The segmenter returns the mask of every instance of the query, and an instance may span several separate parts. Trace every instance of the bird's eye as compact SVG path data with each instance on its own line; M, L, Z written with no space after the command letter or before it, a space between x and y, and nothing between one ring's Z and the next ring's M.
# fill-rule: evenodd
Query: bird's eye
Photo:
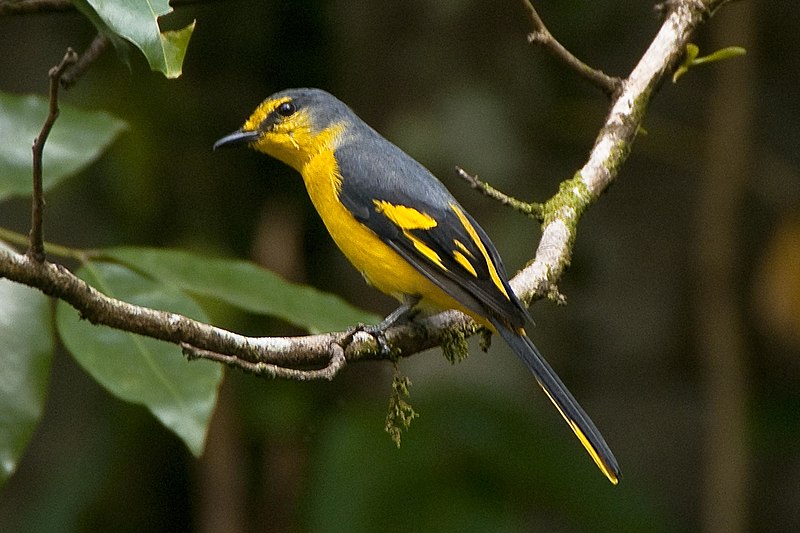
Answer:
M294 103L290 101L281 103L276 110L278 114L284 117L288 117L296 112L296 107Z

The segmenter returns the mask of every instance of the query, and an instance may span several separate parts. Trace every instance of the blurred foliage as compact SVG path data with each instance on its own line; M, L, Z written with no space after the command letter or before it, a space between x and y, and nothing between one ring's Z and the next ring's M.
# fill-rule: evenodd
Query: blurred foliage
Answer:
M202 455L207 428L216 399L216 392L222 377L222 367L205 361L187 365L178 346L105 327L98 327L79 317L73 308L62 301L58 303L57 322L59 335L65 346L82 367L110 392L124 400L145 405L164 425L176 433L196 456ZM90 285L97 288L107 295L135 305L177 313L204 322L209 320L196 303L173 287L148 279L120 265L98 262L87 262L75 273Z
M735 474L747 479L749 525L768 524L773 531L795 531L800 523L800 460L795 447L800 434L800 346L794 341L789 280L800 279L789 238L800 202L796 92L800 62L791 2L733 2L708 23L725 29L733 18L747 18L757 36L742 59L711 63L659 91L619 183L585 215L572 264L560 287L570 305L536 304L534 338L604 432L621 463L623 478L615 489L600 476L523 369L502 345L483 355L473 344L471 358L453 367L436 351L401 361L400 371L414 381L411 402L419 415L397 451L382 429L392 379L390 366L371 363L353 366L331 383L280 383L227 373L200 461L141 407L114 399L59 349L53 360L44 414L16 471L0 493L0 529L9 531L182 530L214 531L427 530L477 531L696 530L702 525L706 410L702 354L696 350L699 329L692 308L705 294L693 273L698 232L693 219L704 145L714 134L707 113L721 69L754 68L759 106L747 154L753 174L741 202L735 270L746 345L749 469ZM368 288L333 247L292 170L246 150L211 154L212 142L237 127L263 97L291 86L323 86L351 105L365 120L432 169L492 235L511 272L531 257L538 235L530 222L470 191L453 176L455 164L522 199L546 200L582 163L606 111L606 99L526 41L527 23L523 7L476 0L414 1L403 3L239 0L182 3L157 23L178 29L197 21L179 79L166 81L140 54L129 54L129 66L108 51L62 99L63 106L107 112L129 124L105 155L47 193L46 238L79 249L138 245L191 249L196 256L253 258L287 279L325 289L379 315L392 309L392 302ZM647 2L534 2L554 35L581 59L612 74L628 73L660 25ZM0 18L0 46L8 52L0 69L0 91L17 94L46 94L47 71L71 45L80 52L94 38L96 27L78 12ZM294 325L228 305L209 305L204 293L203 306L217 325L261 335L298 333ZM13 198L0 202L0 226L25 234L29 218L27 201ZM705 27L695 38L701 49L715 50ZM13 353L11 341L0 323L0 352ZM43 388L41 366L29 371ZM733 31L726 46L743 44Z
M105 249L99 252L99 256L113 259L191 294L196 294L220 301L249 312L276 317L312 333L342 330L359 323L372 323L379 321L379 317L358 310L337 297L303 285L289 284L278 276L249 262L226 259L209 258L179 250L164 250L135 247L119 247Z
M92 287L113 298L146 308L173 312L208 324L209 319L193 297L201 297L203 303L219 311L220 305L282 319L308 331L318 332L347 328L350 324L377 321L377 317L358 310L334 296L306 286L294 285L265 270L245 261L207 258L179 250L118 247L91 252L85 252L57 245L48 245L49 253L82 262L76 274ZM212 411L217 402L217 389L222 378L222 366L205 362L186 365L178 346L89 323L63 300L57 303L57 331L66 348L86 371L111 393L127 401L144 405L198 457L202 454ZM8 394L0 396L0 410L6 412L4 425L15 429L0 446L0 456L4 456L6 475L13 473L35 420L29 413L41 414L41 398L33 399L28 410L20 409L20 399L13 394L20 388L41 392L42 375L25 371L49 366L37 363L50 360L54 346L51 342L47 351L42 346L36 330L49 331L53 316L48 306L34 305L38 300L29 298L31 293L8 283L5 334L10 339L19 327L22 337L11 342L6 354L9 367L20 370L8 373ZM25 236L0 228L0 237L24 244ZM21 353L28 356L31 361L22 361ZM23 348L18 344L28 341L30 346Z
M3 369L0 379L0 404L3 408L0 412L0 485L15 471L20 456L32 435L44 409L45 395L54 346L54 336L47 318L49 314L49 303L47 298L36 290L5 280L0 280L0 337L3 349L0 353L0 365Z
M43 155L43 185L45 192L57 185L60 181L77 173L96 160L125 128L124 122L104 112L80 110L68 105L61 105L57 127L48 138ZM31 142L39 133L48 111L48 99L35 95L14 95L0 93L0 177L0 200L13 195L29 197L31 188Z

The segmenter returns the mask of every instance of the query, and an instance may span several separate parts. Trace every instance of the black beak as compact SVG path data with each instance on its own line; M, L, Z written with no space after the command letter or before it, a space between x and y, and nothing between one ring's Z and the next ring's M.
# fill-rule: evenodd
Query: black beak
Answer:
M238 130L216 141L213 146L213 150L216 150L221 147L236 144L245 143L249 144L256 141L259 137L261 133L257 130L251 131Z

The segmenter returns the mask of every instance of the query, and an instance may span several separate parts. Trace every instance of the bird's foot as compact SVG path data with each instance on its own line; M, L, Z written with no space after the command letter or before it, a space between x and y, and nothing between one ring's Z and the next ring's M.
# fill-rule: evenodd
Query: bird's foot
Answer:
M383 358L391 358L391 348L386 338L386 331L390 328L399 324L413 320L419 310L415 308L420 298L414 298L404 303L392 312L382 321L376 325L370 325L360 324L351 329L348 336L352 337L355 333L362 332L366 333L372 337L377 343L379 352Z

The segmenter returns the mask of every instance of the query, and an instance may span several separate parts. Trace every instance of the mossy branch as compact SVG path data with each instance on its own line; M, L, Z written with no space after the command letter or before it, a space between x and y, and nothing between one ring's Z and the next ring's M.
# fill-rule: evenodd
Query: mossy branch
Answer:
M559 192L544 204L542 235L534 259L511 281L512 287L523 300L528 301L536 296L550 295L570 262L580 217L600 196L617 177L631 150L634 141L641 128L644 116L655 90L680 62L690 38L698 27L727 0L687 0L669 2L661 28L636 66L614 94L607 117L596 138L588 159L572 178L562 183Z
M372 336L362 332L341 332L286 338L256 338L239 335L171 313L144 308L107 297L75 276L63 266L9 251L0 250L0 277L35 287L70 304L91 322L181 345L195 357L220 361L247 371L292 379L331 379L346 363L383 358ZM537 296L558 295L557 284L569 263L580 218L617 177L630 152L655 89L680 61L692 35L700 24L727 0L672 0L660 30L630 75L615 89L608 114L586 162L572 178L564 182L555 196L536 209L542 224L542 236L534 259L511 280L512 289L526 302ZM454 346L451 331L477 331L474 322L456 310L443 313L391 328L386 333L386 340L392 351L406 357L444 343Z

